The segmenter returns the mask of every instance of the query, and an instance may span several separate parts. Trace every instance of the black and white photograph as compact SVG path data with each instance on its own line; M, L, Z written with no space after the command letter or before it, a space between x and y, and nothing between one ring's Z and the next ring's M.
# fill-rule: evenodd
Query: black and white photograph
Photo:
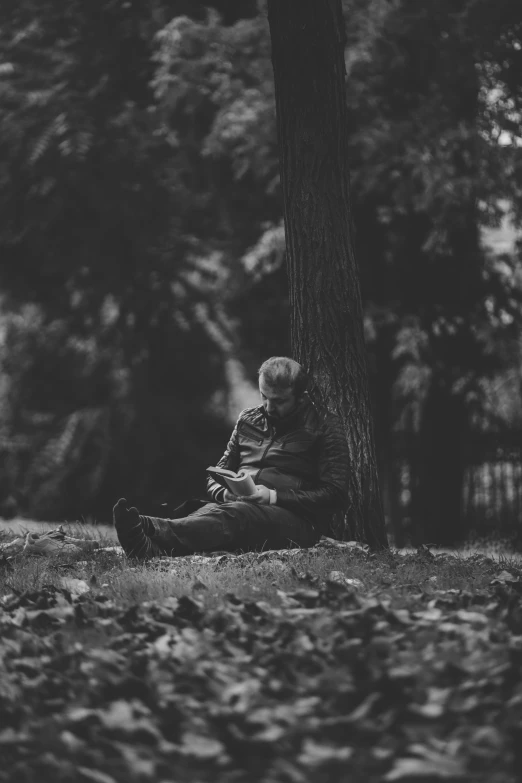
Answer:
M0 783L519 783L522 779L522 3L507 0L0 0Z

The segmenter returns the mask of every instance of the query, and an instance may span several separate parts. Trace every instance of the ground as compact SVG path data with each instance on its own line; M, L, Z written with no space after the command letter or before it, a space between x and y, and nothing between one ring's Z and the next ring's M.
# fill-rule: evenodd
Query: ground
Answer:
M518 559L430 552L372 554L355 545L338 545L325 539L314 550L156 560L144 565L127 561L111 540L101 537L102 549L88 554L61 553L51 558L18 556L3 563L0 574L0 708L5 728L0 731L0 780L104 783L196 781L310 783L444 780L510 783L522 778L522 569Z

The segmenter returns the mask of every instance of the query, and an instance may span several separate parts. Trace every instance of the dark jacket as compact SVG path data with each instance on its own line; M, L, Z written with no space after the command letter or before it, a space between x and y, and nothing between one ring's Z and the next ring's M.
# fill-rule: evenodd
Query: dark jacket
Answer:
M311 521L323 520L333 512L344 509L347 501L347 487L349 464L347 441L339 418L331 413L322 418L307 397L294 413L279 422L268 419L263 406L246 409L240 415L224 454L217 466L237 471L243 469L250 473L255 483L277 490L277 505ZM222 502L224 489L209 477L207 484L208 496L215 502Z

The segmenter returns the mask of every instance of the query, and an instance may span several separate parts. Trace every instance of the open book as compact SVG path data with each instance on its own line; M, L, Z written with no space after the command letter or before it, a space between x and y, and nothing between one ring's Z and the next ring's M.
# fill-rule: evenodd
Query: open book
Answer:
M256 494L256 486L251 476L244 470L240 471L236 473L230 470L212 466L207 468L208 474L219 484L230 491L237 496L244 496Z

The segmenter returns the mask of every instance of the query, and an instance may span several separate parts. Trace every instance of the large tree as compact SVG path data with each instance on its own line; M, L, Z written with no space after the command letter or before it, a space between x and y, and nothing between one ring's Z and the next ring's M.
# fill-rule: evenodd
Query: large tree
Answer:
M350 452L349 507L342 533L366 542L375 548L387 546L378 480L371 416L358 270L353 247L350 209L347 116L344 79L344 25L340 0L268 0L268 15L271 34L289 280L290 285L292 350L297 360L305 366L313 378L313 395L321 408L334 410L343 420Z

